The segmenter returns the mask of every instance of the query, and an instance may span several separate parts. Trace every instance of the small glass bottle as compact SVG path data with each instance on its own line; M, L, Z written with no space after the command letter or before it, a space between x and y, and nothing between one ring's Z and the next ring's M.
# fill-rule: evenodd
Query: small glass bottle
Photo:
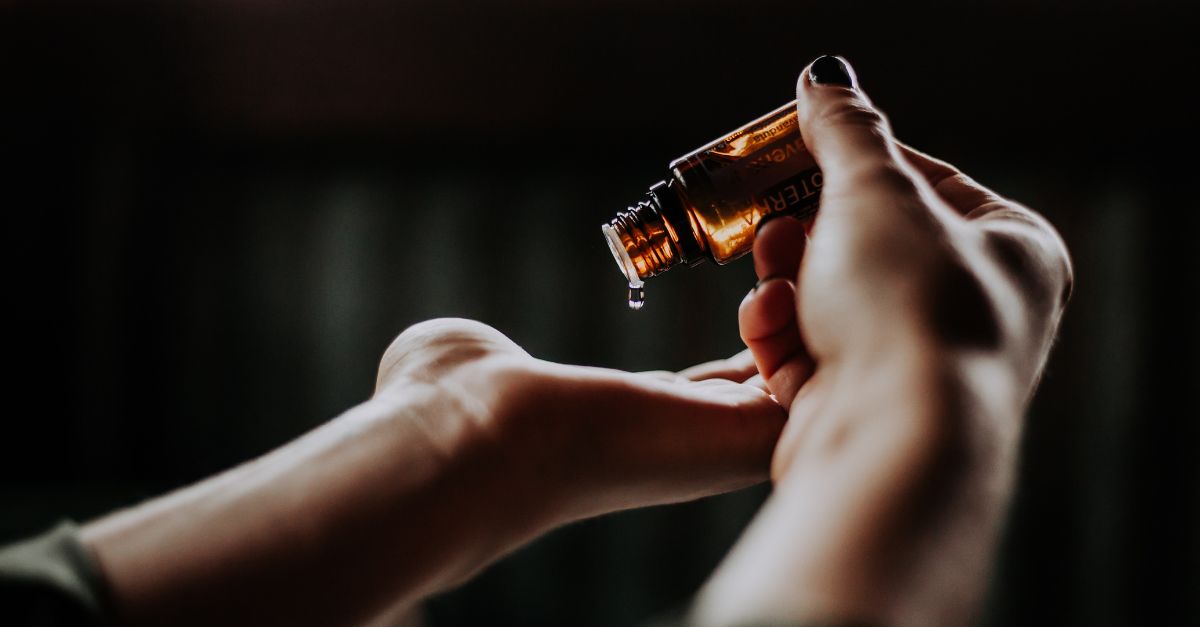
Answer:
M757 227L766 216L784 213L807 219L816 211L823 176L803 143L798 128L795 102L791 102L715 141L669 163L670 178L652 185L644 199L601 227L617 263L630 283L630 307L640 308L643 280L681 264L692 266L708 259L722 265L750 251Z

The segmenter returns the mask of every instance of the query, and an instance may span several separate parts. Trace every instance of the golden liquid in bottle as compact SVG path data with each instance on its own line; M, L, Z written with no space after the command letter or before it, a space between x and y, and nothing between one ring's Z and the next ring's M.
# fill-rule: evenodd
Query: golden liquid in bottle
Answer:
M613 255L632 286L682 262L691 266L707 258L722 265L750 251L758 225L766 218L779 213L807 219L816 212L823 175L802 142L793 101L739 129L672 162L669 181L652 186L647 198L603 226Z
M816 211L823 176L803 143L797 125L797 115L794 103L790 103L723 138L674 161L670 165L674 179L679 183L678 194L693 219L696 234L703 238L708 255L718 263L725 263L751 250L756 228L765 217L779 212L806 218Z

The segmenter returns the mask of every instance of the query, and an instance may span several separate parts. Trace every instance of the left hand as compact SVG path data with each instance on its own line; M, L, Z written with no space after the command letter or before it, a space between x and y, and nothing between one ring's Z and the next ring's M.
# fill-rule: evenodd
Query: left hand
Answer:
M535 359L498 331L481 323L458 319L441 319L421 323L405 331L392 343L381 361L375 402L404 403L405 391L415 384L436 386L446 398L458 398L458 409L416 419L435 418L441 424L428 430L451 430L446 420L465 420L465 427L447 442L448 451L461 446L461 464L482 464L488 474L506 478L506 490L526 493L530 512L540 512L541 521L530 521L538 529L620 509L688 500L749 486L767 479L770 459L786 413L762 388L750 353L693 367L678 374L666 372L632 373L608 369L559 364Z
M417 324L400 335L382 358L374 397L303 437L267 455L185 489L86 525L80 535L105 572L118 622L133 625L357 624L452 586L533 537L573 520L630 507L686 500L763 482L786 412L759 387L718 378L751 378L755 369L748 355L699 367L684 373L636 373L551 363L534 358L496 330L473 321L446 319Z
M1073 273L1067 248L1053 227L1038 214L981 186L957 169L896 142L884 115L872 104L843 60L823 56L803 71L797 84L797 117L800 134L824 175L820 208L811 227L787 217L764 224L754 243L755 267L762 281L739 308L740 329L771 389L791 413L773 459L775 491L704 592L697 607L697 622L715 625L825 622L903 625L966 625L976 608L988 574L989 558L1009 497L1026 406L1043 368L1071 289Z

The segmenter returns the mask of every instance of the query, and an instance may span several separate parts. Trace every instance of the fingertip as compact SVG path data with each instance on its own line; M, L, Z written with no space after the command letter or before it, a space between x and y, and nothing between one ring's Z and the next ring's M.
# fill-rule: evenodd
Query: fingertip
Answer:
M757 358L755 343L761 340L772 337L795 324L796 315L795 304L795 288L790 280L780 277L771 277L759 282L754 289L749 292L740 305L738 314L741 337Z
M712 379L721 379L740 382L758 372L752 355L748 350L744 350L726 359L721 359L695 365L680 371L677 376L693 381L700 381Z
M758 228L753 248L753 256L756 275L762 280L773 277L784 277L795 281L807 242L807 227L806 223L792 216L781 216L767 220Z
M814 60L803 72L797 87L798 91L804 87L810 85L820 87L829 86L844 87L853 89L857 87L857 77L852 67L844 57L832 55L822 55Z
M798 326L794 284L786 279L774 278L760 283L743 301L739 309L739 327L741 337L755 359L759 372L775 391L774 379L781 369L786 369L788 362L805 353Z
M797 122L804 144L821 169L824 177L823 188L825 192L838 189L853 190L859 186L858 176L891 166L895 159L891 129L884 114L874 106L862 87L855 71L840 57L824 56L813 62L803 73L797 85Z
M781 405L788 406L799 388L812 372L812 361L807 352L798 326L794 284L786 279L774 278L763 282L744 299L739 310L739 325L742 337L754 358L768 390Z

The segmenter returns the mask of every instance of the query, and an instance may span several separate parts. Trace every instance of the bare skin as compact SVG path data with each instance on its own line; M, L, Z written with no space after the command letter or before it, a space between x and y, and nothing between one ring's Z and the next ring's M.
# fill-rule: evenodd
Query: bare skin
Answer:
M886 121L858 87L813 84L806 69L797 86L800 132L825 174L820 213L809 232L797 221L783 218L764 225L753 250L760 284L741 304L740 329L770 389L791 411L771 466L777 489L700 597L694 619L704 625L855 619L886 625L952 625L968 623L981 592L996 532L1011 488L1018 439L1026 406L1047 356L1071 286L1072 272L1065 246L1053 228L1037 214L978 185L952 167L896 142Z
M698 366L685 373L635 373L551 363L535 359L494 329L470 320L445 319L421 323L401 333L382 357L375 397L294 442L221 475L85 526L81 533L108 577L118 618L126 624L325 624L356 624L462 582L479 569L540 534L571 521L615 510L689 500L766 481L771 455L786 413L762 388L715 377L749 378L756 372L749 355Z
M883 118L856 88L811 85L807 69L797 85L801 131L826 175L821 208L810 234L796 220L776 219L762 228L753 253L762 284L743 301L738 320L750 352L678 373L631 373L538 361L491 327L465 320L437 320L413 326L394 340L381 361L374 397L293 443L214 478L88 524L82 535L107 576L118 621L129 624L357 624L451 587L532 538L569 521L627 508L692 499L775 479L776 492L698 598L692 620L708 625L868 618L884 624L961 624L975 606L1009 489L1022 415L1052 341L1072 278L1067 252L1054 230L1036 214L980 187L952 168L895 142Z

